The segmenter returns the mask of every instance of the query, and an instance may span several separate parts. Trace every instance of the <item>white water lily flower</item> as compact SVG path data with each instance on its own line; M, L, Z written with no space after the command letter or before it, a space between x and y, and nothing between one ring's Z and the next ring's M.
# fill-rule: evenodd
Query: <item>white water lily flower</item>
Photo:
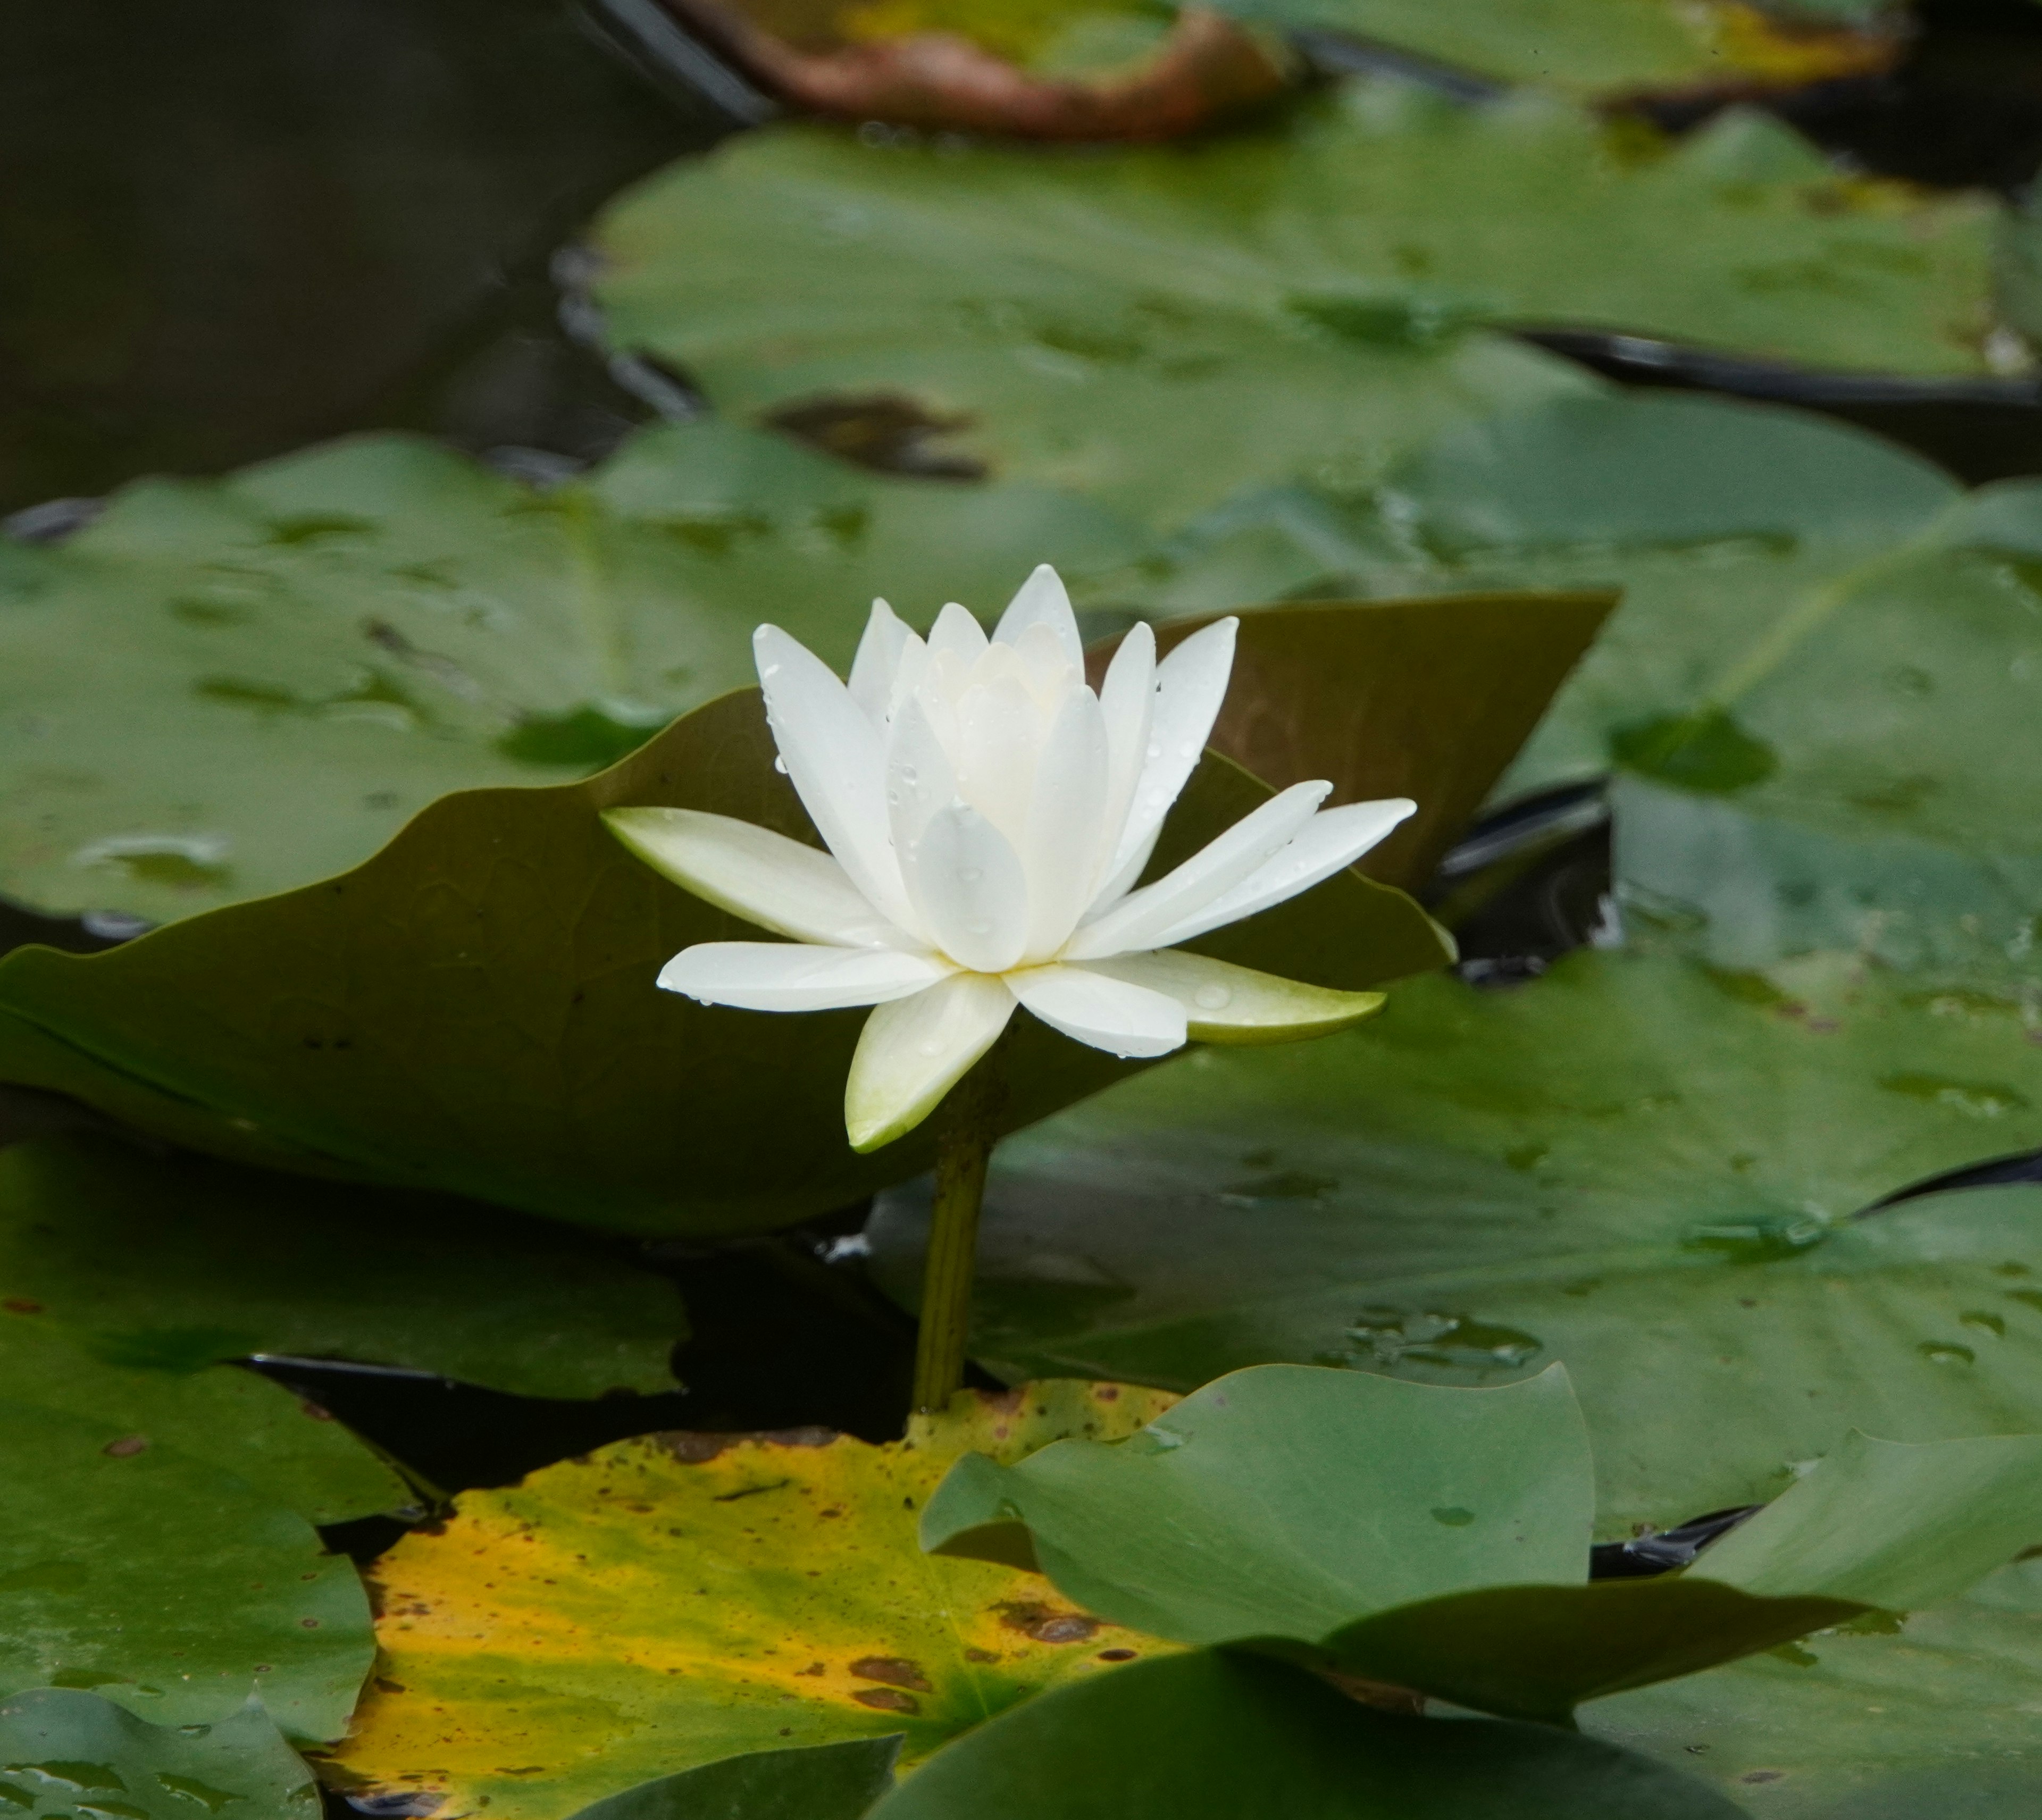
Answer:
M1205 627L1157 663L1153 632L1139 624L1123 640L1097 694L1087 685L1080 637L1063 584L1046 564L1017 593L991 640L961 605L946 606L925 643L876 600L847 686L802 645L771 625L755 634L757 669L782 763L829 851L727 816L675 809L618 809L605 818L626 846L700 897L791 941L698 943L668 962L657 983L706 1004L777 1012L873 1006L853 1060L845 1100L848 1137L861 1153L890 1141L920 1122L996 1040L1019 1005L1069 1037L1120 1057L1156 1057L1196 1040L1268 1042L1321 1034L1365 1016L1377 996L1326 991L1176 950L1174 945L1283 901L1350 865L1414 811L1406 798L1321 809L1329 783L1299 783L1279 793L1174 870L1137 889L1166 816L1201 754L1229 682L1237 621Z

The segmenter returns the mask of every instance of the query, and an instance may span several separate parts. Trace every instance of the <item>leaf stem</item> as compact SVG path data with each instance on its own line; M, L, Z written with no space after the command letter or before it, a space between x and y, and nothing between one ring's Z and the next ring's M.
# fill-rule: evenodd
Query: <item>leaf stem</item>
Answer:
M947 1095L939 1111L935 1195L926 1262L913 1384L913 1407L919 1411L941 1411L963 1382L977 1230L988 1169L1007 1095L1004 1039L983 1055Z

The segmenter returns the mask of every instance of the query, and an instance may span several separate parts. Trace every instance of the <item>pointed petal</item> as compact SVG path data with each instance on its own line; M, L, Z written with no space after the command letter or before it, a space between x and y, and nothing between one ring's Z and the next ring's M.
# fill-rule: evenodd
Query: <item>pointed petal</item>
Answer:
M1296 784L1264 803L1166 875L1124 898L1102 916L1080 928L1068 946L1065 958L1073 960L1098 958L1167 946L1163 936L1254 875L1309 824L1332 786L1320 781Z
M1382 993L1344 992L1316 987L1184 951L1172 950L1082 963L1083 969L1171 996L1184 1008L1191 1040L1210 1043L1267 1044L1306 1039L1333 1033L1375 1013L1386 1000Z
M837 861L829 855L764 828L711 812L649 807L608 810L602 818L619 841L658 872L718 908L799 941L855 947L912 947L921 945L881 916L857 889Z
M1387 799L1321 811L1290 843L1229 892L1163 932L1156 946L1167 948L1283 902L1344 869L1373 847L1416 810L1409 799Z
M1183 1046L1187 1038L1187 1019L1176 998L1089 969L1062 964L1009 973L1005 979L1015 997L1038 1019L1076 1040L1122 1057L1159 1056Z
M1199 759L1225 696L1233 659L1237 620L1228 617L1191 635L1157 666L1151 727L1125 825L1110 874L1098 901L1107 904L1131 888L1141 869L1128 865L1132 855L1161 824Z
M1125 867L1132 853L1122 851L1122 840L1149 741L1154 698L1155 643L1153 629L1145 622L1137 624L1126 634L1110 663L1099 694L1108 740L1109 771L1106 813L1108 850L1102 858L1101 870ZM1132 877L1138 878L1148 855L1145 848Z
M935 812L916 843L903 855L904 868L921 924L937 947L961 965L975 971L997 973L1013 965L1023 951L1028 928L1028 890L1020 860L1010 843L989 820L965 803L952 803Z
M765 1011L809 1011L875 1004L920 992L954 972L940 958L892 950L771 942L714 942L694 945L669 960L657 977L658 986L710 1004Z
M1069 688L1042 744L1021 853L1027 882L1030 920L1024 959L1046 962L1068 941L1092 896L1105 841L1108 754L1105 720L1097 698L1081 684Z
M881 1005L866 1022L847 1078L845 1101L847 1131L852 1149L862 1154L892 1141L920 1124L1000 1034L1014 1011L1015 998L999 977L961 972L918 994Z
M986 649L988 640L976 618L962 605L954 602L945 604L928 636L927 643L931 656L951 654L969 668Z
M1054 633L1069 662L1082 668L1084 662L1083 644L1066 589L1054 568L1046 564L1038 566L1010 602L993 634L994 641L1015 646L1029 626L1041 624Z
M892 841L896 855L907 855L921 836L931 817L940 809L958 800L958 784L946 748L931 721L929 703L914 695L904 699L890 727L886 756L886 794Z
M851 671L847 690L853 701L877 728L883 728L891 709L895 683L903 655L911 642L920 644L915 635L893 613L884 598L875 598Z
M817 830L856 887L883 915L906 928L914 927L889 838L884 793L883 749L878 728L853 703L847 689L820 660L777 626L761 625L754 636L755 653L771 727L788 774Z

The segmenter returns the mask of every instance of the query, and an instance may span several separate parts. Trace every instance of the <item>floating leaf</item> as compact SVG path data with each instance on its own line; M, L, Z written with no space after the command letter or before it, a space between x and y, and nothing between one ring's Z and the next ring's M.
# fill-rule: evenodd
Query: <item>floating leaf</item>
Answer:
M2031 1560L2000 1570L1959 1602L1906 1618L1859 1620L1711 1673L1600 1702L1581 1715L1589 1732L1657 1757L1783 1820L2025 1820L2032 1813L2041 1752L2032 1719L2042 1688L2042 1565Z
M1597 1436L1602 1534L1771 1497L1853 1426L1907 1441L2042 1426L2042 1192L1974 1190L1848 1217L1915 1181L2042 1141L2042 1055L2013 1006L1956 1000L1846 965L1784 985L1668 960L1584 954L1515 992L1482 994L1441 977L1401 988L1371 1028L1289 1053L1198 1053L1008 1141L989 1186L974 1352L1008 1374L1083 1371L1189 1387L1227 1369L1273 1359L1314 1360L1436 1383L1500 1384L1564 1359ZM904 1295L920 1241L914 1196L904 1190L883 1201L870 1231L884 1279Z
M588 482L538 494L433 445L400 436L354 439L286 457L216 482L144 480L122 491L94 523L55 548L7 552L10 588L0 614L0 891L53 912L113 907L162 921L302 885L364 860L426 805L454 790L583 776L623 756L677 714L751 678L751 630L770 617L833 661L847 661L874 594L925 620L946 599L1000 600L1041 560L1084 571L1138 552L1130 532L1094 505L1026 488L961 488L861 473L777 439L724 423L662 428L634 440Z
M903 1734L912 1757L1046 1685L1168 1647L1069 1611L1034 1577L980 1563L927 1561L916 1540L916 1514L952 1459L975 1447L1011 1459L1065 1434L1132 1432L1172 1399L1126 1387L1073 1384L1038 1385L998 1398L966 1393L946 1418L916 1420L906 1441L878 1447L818 1429L755 1437L676 1435L633 1440L539 1472L514 1489L465 1493L442 1533L409 1536L378 1564L383 1669L336 1761L342 1773L390 1792L419 1789L516 1820L543 1820L655 1774L751 1749Z
M758 933L652 874L609 835L598 817L606 807L668 805L717 811L813 840L792 787L778 773L758 694L748 690L696 711L620 766L583 785L466 793L434 804L374 860L343 878L167 927L96 957L26 947L0 961L0 1077L67 1092L185 1146L277 1168L454 1192L579 1222L637 1231L724 1233L763 1229L842 1205L928 1165L935 1139L927 1129L864 1158L845 1139L842 1094L863 1011L786 1017L704 1008L655 987L660 965L690 942ZM1313 984L1356 989L1440 965L1447 954L1437 930L1408 897L1345 873L1274 911L1191 944L1220 958ZM1024 1124L1128 1070L1024 1019L1013 1053L1012 1123ZM1266 787L1218 757L1206 758L1172 814L1157 863L1172 863L1267 799Z
M212 1466L183 1458L142 1434L122 1434L101 1423L12 1403L0 1407L0 1475L9 1487L9 1522L0 1539L0 1685L11 1693L45 1685L92 1691L162 1726L209 1725L232 1718L254 1692L285 1734L299 1740L330 1740L342 1733L373 1654L367 1603L351 1562L323 1553L305 1520Z
M321 1810L316 1783L258 1703L206 1725L154 1726L91 1692L39 1688L0 1700L0 1811L53 1820L189 1820L238 1808L254 1820L317 1820Z
M598 1802L575 1816L573 1820L690 1820L713 1812L718 1820L858 1820L893 1784L893 1767L901 1742L897 1736L751 1753L667 1776Z
M1291 1667L1203 1650L1139 1665L1120 1673L1058 1688L982 1726L940 1753L877 1807L872 1820L1123 1820L1130 1814L1163 1814L1199 1820L1264 1812L1297 1820L1734 1820L1742 1810L1690 1780L1611 1746L1547 1728L1485 1720L1428 1721L1373 1711Z
M327 1187L187 1158L151 1159L114 1142L75 1138L38 1140L0 1149L0 1310L33 1303L36 1320L101 1363L178 1376L252 1353L338 1357L430 1371L526 1395L562 1398L673 1389L667 1356L686 1324L671 1283L576 1237L488 1208Z

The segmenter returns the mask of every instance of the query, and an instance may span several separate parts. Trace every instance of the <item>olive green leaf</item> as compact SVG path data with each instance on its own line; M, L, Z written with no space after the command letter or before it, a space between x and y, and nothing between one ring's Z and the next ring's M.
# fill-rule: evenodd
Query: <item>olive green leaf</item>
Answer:
M175 1371L108 1363L21 1306L25 1298L10 1297L0 1306L0 1377L11 1398L120 1431L237 1476L262 1495L321 1525L396 1509L415 1501L417 1493L399 1473L324 1411L254 1371L224 1364Z
M11 1402L0 1408L0 1476L8 1486L8 1521L0 1537L0 1686L10 1694L45 1685L93 1691L160 1726L215 1725L239 1712L253 1692L288 1737L320 1742L340 1734L374 1652L367 1602L351 1562L326 1554L306 1521L224 1472L104 1424Z
M34 1322L102 1364L178 1376L255 1352L343 1358L430 1371L525 1395L562 1398L673 1389L667 1356L686 1329L685 1315L672 1283L595 1243L489 1208L304 1182L188 1157L151 1158L117 1142L75 1138L36 1140L0 1149L0 1312L29 1306Z
M1827 365L1931 374L1982 372L1990 330L1991 205L1839 177L1808 144L1765 116L1732 113L1655 158L1629 157L1593 114L1540 98L1469 109L1388 81L1350 84L1259 134L1076 157L992 145L869 145L819 128L770 128L670 168L615 203L597 230L605 266L596 287L614 341L681 363L727 412L774 417L817 434L883 406L946 435L944 448L1000 476L1076 488L1157 528L1173 529L1241 490L1302 479L1352 490L1375 483L1398 457L1455 424L1475 425L1504 407L1603 389L1482 331L1482 323L1570 323L1653 334Z
M1111 1384L1035 1385L997 1397L964 1392L942 1418L916 1417L904 1441L878 1447L819 1429L757 1436L672 1434L630 1440L536 1473L515 1489L464 1493L442 1531L409 1535L377 1564L382 1668L335 1762L338 1776L391 1795L414 1791L513 1820L546 1820L660 1775L755 1750L901 1737L912 1759L1042 1688L1171 1648L1070 1610L1032 1575L978 1562L930 1560L917 1547L916 1516L951 1461L973 1447L1011 1459L1061 1436L1131 1433L1173 1398Z
M266 1820L316 1820L321 1810L316 1783L258 1703L211 1723L154 1726L90 1692L35 1688L0 1700L0 1810L26 1820L190 1820L196 1815L240 1812Z
M1000 1716L943 1749L878 1805L871 1820L1114 1820L1149 1814L1213 1820L1263 1812L1294 1820L1735 1820L1742 1810L1702 1785L1621 1749L1547 1728L1490 1720L1428 1720L1374 1711L1287 1665L1202 1650L1138 1665L1119 1673L1061 1687Z
M1935 992L1838 960L1781 984L1668 959L1584 953L1516 991L1482 994L1444 977L1401 988L1370 1028L1288 1054L1201 1053L1008 1140L996 1162L988 1196L973 1352L1007 1375L1076 1371L1188 1387L1233 1367L1274 1360L1321 1361L1431 1383L1497 1384L1563 1359L1597 1436L1599 1526L1608 1535L1772 1497L1854 1427L1910 1442L2042 1427L2042 1190L1967 1191L1849 1216L1939 1172L2042 1143L2042 1054L2015 1005ZM904 1294L921 1244L916 1196L904 1190L883 1201L870 1230L884 1279Z
M1944 1600L2003 1562L2041 1528L2042 1433L1907 1445L1851 1435L1834 1455L1677 1577L1587 1585L1593 1477L1586 1432L1562 1368L1505 1390L1455 1390L1310 1367L1267 1365L1216 1379L1124 1441L1062 1440L1009 1467L976 1455L954 1466L923 1513L922 1539L935 1552L1012 1562L1025 1551L1074 1604L1116 1622L1191 1644L1252 1643L1356 1677L1512 1717L1564 1721L1579 1701L1710 1666L1879 1607L1904 1609Z
M2033 1725L2042 1684L2042 1563L2032 1559L2002 1569L1956 1602L1901 1619L1883 1615L1860 1619L1704 1674L1619 1696L1583 1711L1585 1730L1678 1768L1778 1820L2025 1820L2032 1811L2042 1749Z
M655 987L660 965L690 942L756 931L656 876L610 837L598 818L605 808L667 805L717 811L813 841L813 833L774 757L757 692L747 690L695 711L621 764L581 785L464 793L434 804L373 860L342 878L175 924L91 958L26 947L0 961L0 1077L67 1092L174 1141L239 1160L401 1187L443 1190L580 1223L648 1233L755 1231L843 1204L928 1165L935 1138L926 1130L864 1158L843 1136L843 1088L864 1013L780 1016L704 1008ZM1441 964L1447 950L1430 920L1402 894L1346 873L1273 912L1196 943L1202 952L1309 983L1356 990ZM1011 1121L1026 1124L1128 1070L1031 1022L1015 1046ZM1267 798L1265 786L1209 755L1172 815L1157 864L1172 864Z
M893 1768L902 1741L897 1736L755 1752L707 1764L600 1800L576 1814L573 1820L694 1820L713 1814L717 1820L858 1820L893 1784Z
M750 679L751 629L771 618L832 660L847 662L875 593L923 621L951 597L992 605L1043 560L1073 570L1125 564L1141 546L1100 507L1031 488L972 488L870 475L738 426L706 422L649 431L585 482L537 493L452 452L403 436L358 438L293 455L216 481L143 480L120 491L101 518L56 548L6 551L0 610L0 892L56 912L113 907L160 922L305 884L364 861L430 801L462 788L559 782L610 764L679 713Z

